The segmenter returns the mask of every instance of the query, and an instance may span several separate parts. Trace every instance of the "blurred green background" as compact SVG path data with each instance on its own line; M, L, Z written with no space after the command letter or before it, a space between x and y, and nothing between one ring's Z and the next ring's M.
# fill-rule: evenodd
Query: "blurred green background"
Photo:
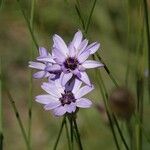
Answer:
M135 66L137 61L135 54L138 47L139 33L139 29L142 23L142 20L139 15L138 10L138 0L129 1L125 0L98 0L94 11L87 36L90 42L97 41L101 43L101 49L99 53L113 74L119 85L124 85L127 66L128 62L130 64L129 85L130 90L136 95L135 82L136 84ZM30 68L28 68L28 61L31 60L31 51L34 51L34 58L38 55L37 51L33 43L25 21L17 3L16 0L3 0L0 11L0 54L2 57L2 66L5 73L5 79L15 101L25 127L27 130L28 116L28 103L29 95L30 73ZM82 29L80 21L75 9L75 0L36 0L35 6L34 23L34 33L39 45L48 48L50 51L52 44L52 36L56 33L62 36L66 42L70 41L74 34L78 29ZM84 149L87 150L98 150L102 149L107 150L115 150L115 147L111 131L104 121L101 114L95 109L93 104L92 109L80 110L78 114L78 122ZM51 150L56 139L61 122L61 118L54 118L50 112L45 112L41 105L37 103L33 100L32 141L33 150ZM3 93L3 109L4 143L4 150L22 150L26 149L19 126L4 90ZM144 125L147 132L149 133L150 129L150 123L149 118L150 112L147 94L147 80L146 77L144 99L145 103L144 108ZM94 91L89 95L94 104L98 103L103 100L99 88L95 79L95 73L93 69L89 74L96 87ZM83 0L80 1L82 13L86 21L87 19L94 0ZM114 85L107 74L104 69L101 69L102 75L108 91L110 92ZM33 79L34 96L38 95L43 92L40 87L41 81ZM21 4L27 16L30 16L30 0L22 0ZM67 149L67 140L66 140L65 131L59 143L58 149L63 150ZM144 53L143 60L144 64L147 64L147 50L145 39L144 42ZM150 146L144 138L143 150L150 150ZM144 72L148 68L144 67ZM145 29L143 32L145 38Z

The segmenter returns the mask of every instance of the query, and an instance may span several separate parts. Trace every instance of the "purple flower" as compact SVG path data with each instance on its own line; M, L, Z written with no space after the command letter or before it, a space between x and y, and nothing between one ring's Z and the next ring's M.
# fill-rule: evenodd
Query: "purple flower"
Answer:
M54 72L51 71L51 72L46 69L48 68L53 65L52 64L52 63L56 63L53 59L52 57L45 48L41 47L39 49L39 56L35 59L39 62L35 62L31 61L29 63L29 67L39 70L39 71L34 74L33 77L36 78L45 78L49 77L51 79L55 79L58 75L58 73L60 77L60 72L56 72L52 71Z
M99 43L95 42L89 45L88 44L88 40L86 39L83 40L83 36L80 30L74 36L74 37L69 46L67 46L61 37L55 34L53 37L54 44L53 47L52 51L52 55L57 64L55 64L52 66L48 67L49 72L50 71L55 70L59 70L59 68L62 72L61 74L62 84L65 85L73 76L73 75L88 85L91 85L90 81L86 72L84 71L87 69L91 68L102 67L103 65L103 64L97 61L91 60L87 60L88 57L92 54L93 54L99 49L100 45Z
M94 89L94 87L92 86L88 86L88 85L81 87L82 82L77 79L74 80L74 84L71 84L67 86L67 88L61 85L60 80L61 79L57 79L57 80L49 82L50 83L43 83L43 85L41 86L43 90L44 90L49 94L44 95L40 95L36 97L36 101L40 103L46 105L44 106L45 110L52 110L53 114L56 116L61 116L67 113L71 113L75 112L77 108L89 108L92 104L92 102L88 99L82 97Z

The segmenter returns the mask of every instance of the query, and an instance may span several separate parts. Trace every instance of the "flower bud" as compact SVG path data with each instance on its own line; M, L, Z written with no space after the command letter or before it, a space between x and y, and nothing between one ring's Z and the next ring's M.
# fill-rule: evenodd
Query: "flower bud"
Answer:
M111 93L109 98L111 111L117 116L122 119L129 120L134 112L135 108L135 100L132 94L127 88L123 87L117 87L119 88L115 88Z

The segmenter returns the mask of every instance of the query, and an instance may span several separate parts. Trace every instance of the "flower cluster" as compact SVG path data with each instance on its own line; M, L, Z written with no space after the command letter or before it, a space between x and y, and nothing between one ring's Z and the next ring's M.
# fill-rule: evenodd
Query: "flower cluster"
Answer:
M103 66L103 64L97 61L91 60L86 60L90 55L95 53L99 48L100 44L96 42L88 45L88 40L83 38L82 32L78 31L74 36L73 40L72 40L67 46L61 37L55 34L53 37L53 46L51 51L51 55L44 47L39 48L39 57L36 58L36 62L30 61L29 63L29 67L39 70L32 76L38 79L43 78L47 78L48 82L41 84L41 88L48 93L45 95L40 95L36 97L36 101L44 105L45 110L52 110L53 114L57 116L61 116L67 113L72 113L76 112L80 108L87 108L91 106L92 102L88 99L82 97L94 89L94 86L92 85L86 72L86 69L94 68ZM81 84L84 83L84 86Z

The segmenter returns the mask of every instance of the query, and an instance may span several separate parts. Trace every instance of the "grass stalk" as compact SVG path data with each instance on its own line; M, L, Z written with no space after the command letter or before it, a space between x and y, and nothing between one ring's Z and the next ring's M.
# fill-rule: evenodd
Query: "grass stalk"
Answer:
M88 31L91 20L94 10L94 9L96 5L97 0L94 0L93 5L91 9L90 14L87 21L85 31L86 34Z
M75 8L79 18L80 19L83 30L85 30L85 23L81 13L80 5L79 0L76 0Z
M102 62L104 64L104 68L107 73L112 81L116 87L120 87L119 86L116 80L115 79L107 66L98 53L96 53L96 55L100 62Z
M113 113L113 118L117 128L122 141L126 149L127 150L129 150L129 148L127 144L123 134L121 130L118 122L114 114Z
M106 95L104 89L101 84L103 81L101 75L101 73L97 73L98 79L98 81L100 89L103 99L104 104L106 109L106 111L108 118L110 126L110 128L112 133L116 148L118 149L116 150L121 150L119 146L119 145L117 137L113 123L111 115L109 111L109 110L107 103L107 99L106 97L107 93Z
M81 141L79 130L77 124L75 117L73 120L74 126L77 136L79 148L81 150L83 150L83 147Z
M26 144L27 149L30 150L31 150L28 140L24 127L21 119L20 116L19 112L16 106L15 102L12 97L8 89L5 87L6 92L9 100L13 109L17 120L19 124L19 126L21 130L24 140Z
M16 0L22 13L25 20L30 33L33 41L38 51L39 47L37 41L32 30L29 19L27 17L25 14L24 10L20 2L20 0Z
M66 131L66 135L68 142L68 149L71 150L71 143L69 133L68 124L67 126L67 121L66 119L65 126Z
M150 35L149 22L148 7L147 0L143 0L144 8L145 23L146 29L147 42L148 50L148 90L149 92L148 91L149 95L149 103L150 101Z
M29 76L30 79L29 84L29 93L28 108L28 140L31 147L31 134L32 120L32 107L33 93L33 80L32 75L32 71L31 69ZM31 4L30 19L30 26L33 32L33 24L34 14L35 0L31 0ZM30 52L30 59L34 58L33 57L33 47L32 50Z
M3 118L2 107L3 109L2 104L2 61L0 56L0 150L3 150Z
M66 117L65 115L62 121L60 129L55 143L54 146L53 150L56 150L58 145L58 143L60 139L63 129L64 126L66 122Z

